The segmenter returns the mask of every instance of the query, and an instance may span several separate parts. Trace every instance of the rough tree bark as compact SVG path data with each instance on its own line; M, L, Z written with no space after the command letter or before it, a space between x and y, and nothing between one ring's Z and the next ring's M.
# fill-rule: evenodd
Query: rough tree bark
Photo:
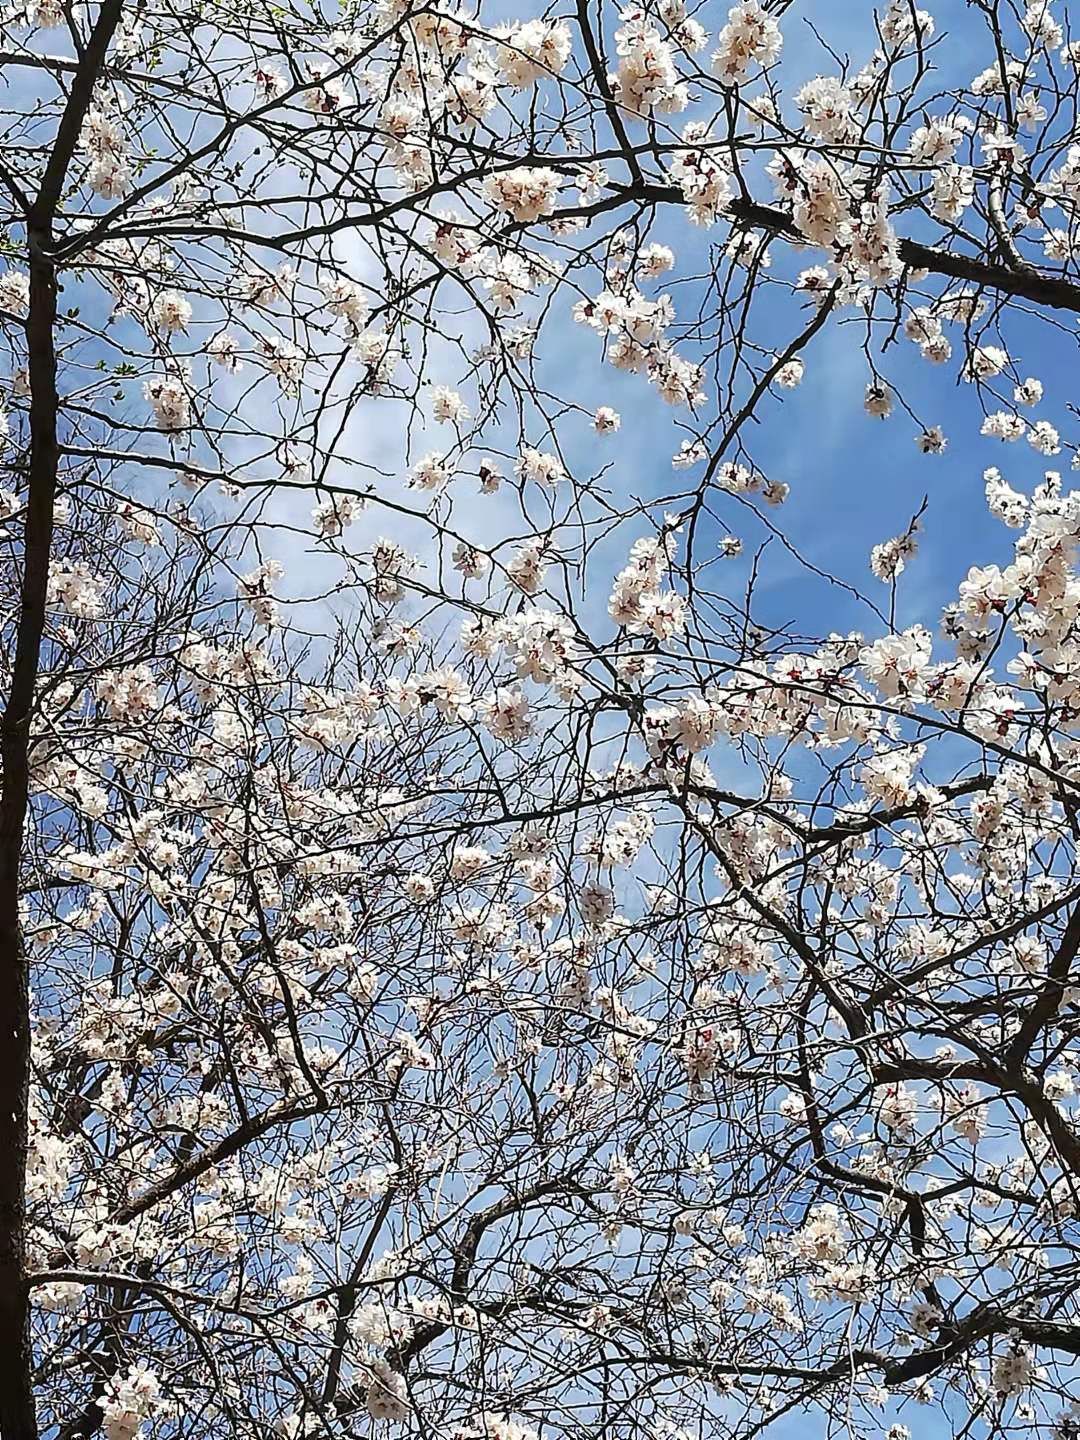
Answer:
M30 392L30 442L28 462L28 494L17 641L8 694L0 722L0 760L3 772L0 790L0 1013L5 1017L0 1042L0 1435L5 1440L37 1440L26 1272L25 1195L30 1074L30 994L28 960L20 923L20 879L29 784L31 720L42 646L59 452L56 349L57 283L53 249L53 227L66 176L104 59L122 12L123 0L105 0L79 63L37 195L25 215L30 289L26 330Z

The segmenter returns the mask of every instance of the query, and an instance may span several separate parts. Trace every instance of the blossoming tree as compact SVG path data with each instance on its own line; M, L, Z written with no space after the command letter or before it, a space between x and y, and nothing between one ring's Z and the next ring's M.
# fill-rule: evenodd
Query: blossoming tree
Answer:
M1068 489L1073 410L1037 362L1041 347L1071 355L1080 308L1080 55L1064 2L882 3L862 62L845 59L844 8L802 0L556 5L511 19L457 4L32 0L4 13L0 142L3 625L0 826L0 1424L3 1440L403 1435L459 1437L755 1435L795 1414L817 1434L1078 1432L1080 1335L1080 887L1075 876L1080 803L1080 493ZM932 467L959 425L1016 447L976 485L1016 548L1001 566L972 553L955 602L914 622L902 579L934 508L829 577L783 521L789 482L755 454L829 336L864 365L855 400L917 464ZM763 551L729 584L743 546L732 513L863 621L798 633L769 612ZM616 393L675 429L673 476L644 475L621 441ZM956 388L923 420L904 378L926 363Z

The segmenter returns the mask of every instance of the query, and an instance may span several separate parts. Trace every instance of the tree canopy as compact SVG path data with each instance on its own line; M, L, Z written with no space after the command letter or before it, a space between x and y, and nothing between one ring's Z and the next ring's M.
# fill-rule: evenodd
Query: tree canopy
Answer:
M323 0L14 0L0 36L0 1424L3 1440L406 1440L756 1440L756 1436L1080 1435L1080 574L1080 397L1080 50L1065 0L843 3L839 0L575 0L511 12L483 1Z

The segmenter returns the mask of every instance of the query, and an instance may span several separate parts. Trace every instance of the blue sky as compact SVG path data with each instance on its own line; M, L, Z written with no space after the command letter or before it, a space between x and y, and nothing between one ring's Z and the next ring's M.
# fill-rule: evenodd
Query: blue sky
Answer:
M933 625L971 564L1007 561L1013 537L985 511L982 473L996 463L1016 487L1029 491L1050 463L1067 472L1069 455L1047 463L1022 443L1007 447L978 435L981 416L974 388L956 382L957 363L931 367L902 335L875 361L925 425L942 424L950 440L944 456L924 457L915 448L916 424L899 410L888 422L872 420L861 409L867 375L860 315L850 311L829 323L805 352L806 376L798 391L770 394L746 432L754 462L769 477L791 485L790 499L781 510L767 512L811 563L846 580L885 608L889 593L868 572L871 546L903 530L926 496L928 504L919 552L900 582L898 620ZM558 297L539 346L539 374L556 393L569 394L588 410L609 402L622 414L622 431L612 440L597 439L583 414L562 426L578 476L612 466L603 481L620 497L656 498L693 484L699 471L673 473L670 462L681 438L680 413L664 405L641 377L621 375L603 362L597 337L569 322L569 295ZM822 48L814 29L857 71L875 48L874 6L861 0L800 0L781 17L785 43L778 79L786 97L815 75L836 73L836 61ZM757 618L773 626L793 625L802 634L876 627L874 616L845 591L821 582L773 542L757 590ZM1073 441L1064 411L1076 354L1076 318L1064 313L1056 327L1022 315L1010 315L1005 339L1023 374L1037 374L1046 384L1045 414ZM993 57L983 18L963 0L943 0L931 6L937 26L929 93L967 81ZM404 478L403 407L380 399L363 400L350 427L351 453L373 461L392 477ZM701 232L673 212L660 217L651 237L671 243L678 257L675 277L704 270L710 246L723 246L727 226ZM745 555L713 567L713 580L732 596L743 595L755 549L767 533L737 500L718 505L725 526L745 539ZM754 307L753 338L768 346L783 347L805 323L805 310L788 292L766 286ZM454 520L469 537L489 543L519 529L509 497L474 502L464 481ZM622 527L599 551L588 609L602 624L607 580L621 566L627 545L646 525ZM361 546L380 532L420 540L424 529L376 510L350 534L350 545ZM791 278L821 256L774 242L772 274ZM454 383L462 364L450 349L431 367L430 380ZM726 0L712 0L698 12L713 37L726 15ZM311 505L298 495L276 502L279 518L305 519ZM290 537L281 544L300 591L309 577ZM697 298L694 285L673 287L680 319L693 314ZM431 426L414 453L446 443L448 435ZM608 4L604 13L610 59L618 7ZM79 302L101 305L100 294L85 286ZM343 483L363 483L356 471L332 476ZM130 412L141 417L144 407L134 387ZM760 180L759 198L771 199L765 179ZM700 554L724 532L717 528ZM401 494L388 477L387 494Z
M874 363L925 425L941 424L950 440L944 456L923 456L916 447L917 425L899 406L889 421L865 415L861 402L869 374L862 348L866 332L860 313L849 310L828 324L804 353L806 376L799 390L770 394L745 432L754 461L767 476L790 484L788 503L768 514L812 563L841 577L887 609L888 590L869 573L871 546L904 530L926 497L928 502L919 552L901 579L897 608L898 624L926 623L932 630L971 564L1008 563L1015 536L986 512L983 471L996 464L1014 486L1028 493L1048 468L1058 468L1069 487L1069 450L1049 461L1023 443L1008 445L979 435L983 412L975 388L957 380L963 348L963 327L951 326L954 358L947 366L929 365L902 333L882 350L888 326L878 325ZM599 363L599 345L590 333L547 330L542 373L563 382L572 373L574 397L585 406L610 402L622 415L622 431L613 441L596 440L584 430L576 460L586 472L612 460L607 482L620 495L657 496L678 488L701 471L673 473L669 462L680 438L677 415L656 398L639 377L621 375ZM858 69L874 49L873 6L835 0L793 5L783 17L784 46L779 83L786 96L817 74L836 74L836 62L822 49L808 22ZM821 582L773 543L758 590L759 618L776 626L792 623L802 633L881 628L871 613L846 592ZM1076 360L1076 317L1064 312L1047 325L1045 317L1012 311L1003 325L1004 340L1022 375L1043 379L1047 395L1039 411L1059 427L1067 447L1080 439L1066 412ZM925 81L927 95L969 81L994 58L981 14L960 0L931 5L936 23L935 73ZM806 314L793 296L773 286L755 303L753 339L780 348L801 330ZM730 595L742 595L762 529L737 501L724 502L717 508L746 545L742 559L725 561L719 583ZM726 226L703 232L663 216L651 237L672 244L678 256L675 274L697 270L709 245L723 245ZM821 256L774 242L772 274L791 278ZM696 296L692 287L674 288L678 313L692 313ZM712 32L723 15L722 4L698 12ZM609 549L616 566L623 534ZM923 288L930 295L941 284L932 278ZM900 233L917 233L907 216ZM934 106L935 113L948 113L947 101ZM766 181L758 198L772 199Z

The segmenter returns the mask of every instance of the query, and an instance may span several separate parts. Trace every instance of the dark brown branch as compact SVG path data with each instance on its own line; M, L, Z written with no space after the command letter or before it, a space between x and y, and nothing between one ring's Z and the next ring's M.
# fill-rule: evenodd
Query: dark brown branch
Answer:
M1080 285L1062 277L1045 275L1030 265L1018 270L1008 265L981 260L903 237L899 241L899 256L908 267L968 282L979 288L989 289L1042 306L1080 313ZM734 222L750 228L763 229L800 243L807 243L790 216L783 210L737 198L726 212ZM627 203L686 203L678 187L647 183L621 187L592 205L564 213L591 216Z
M904 237L899 240L899 254L905 265L915 270L923 270L961 280L1048 307L1080 312L1080 286L1063 278L1043 275L1031 266L1019 271L1002 264L988 262L928 245ZM736 200L729 211L735 221L759 228L766 228L795 239L803 238L791 219L781 210ZM675 194L681 200L681 191Z
M0 1006L6 1018L6 1032L0 1039L0 1418L3 1440L37 1440L28 1293L25 1283L26 1235L26 1178L31 1051L29 964L19 917L20 884L29 789L30 728L43 638L59 454L57 433L56 278L53 254L53 224L67 172L108 46L121 15L123 0L105 0L77 69L37 197L26 216L29 278L29 305L26 329L30 391L29 479L18 629L10 688L0 722L0 759L3 771L0 816Z

